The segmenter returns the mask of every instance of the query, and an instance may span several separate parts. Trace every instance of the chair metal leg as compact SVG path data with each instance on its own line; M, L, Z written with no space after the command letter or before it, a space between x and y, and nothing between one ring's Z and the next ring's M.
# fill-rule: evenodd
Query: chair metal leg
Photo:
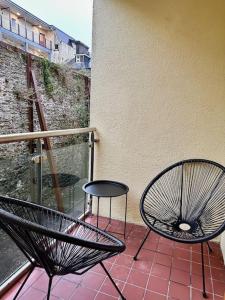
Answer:
M207 244L209 251L209 253L212 253L213 251L208 241L207 240Z
M119 289L111 276L107 270L102 262L100 262L100 264L104 270L110 280L118 292L122 299L122 300L126 300L126 299L123 295Z
M49 278L48 291L47 296L47 300L51 299L50 298L50 296L52 281L53 277L51 275Z
M20 292L24 286L30 276L33 271L35 267L36 266L32 266L30 270L25 278L25 279L21 285L13 299L14 300L17 298Z
M136 262L137 258L137 257L140 251L148 237L151 231L151 229L149 229L149 230L142 242L136 254L133 258Z
M204 262L203 247L203 243L201 243L201 253L202 267L202 271L203 287L203 297L206 298L207 298L207 296L205 286L205 271Z

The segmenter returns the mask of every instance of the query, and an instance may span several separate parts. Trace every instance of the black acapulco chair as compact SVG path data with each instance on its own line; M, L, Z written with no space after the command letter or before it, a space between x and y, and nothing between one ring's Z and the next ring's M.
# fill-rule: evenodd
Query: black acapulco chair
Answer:
M177 242L193 244L200 242L201 246L203 289L203 295L206 299L204 260L203 251L203 243L207 242L210 252L212 252L208 242L220 234L225 230L225 167L215 162L201 159L192 159L179 162L168 167L152 180L146 188L141 198L140 205L140 212L145 224L150 228L146 235L133 259L136 260L141 249L152 230L162 236Z
M125 299L105 267L102 261L118 254L125 250L125 246L123 242L103 231L85 222L70 217L64 214L42 206L19 200L0 196L0 226L13 240L31 263L31 268L15 296L14 299L16 299L35 267L39 267L44 269L49 277L49 281L47 299L50 299L51 286L54 275L65 275L70 273L80 275L86 272L96 265L100 264L123 300Z

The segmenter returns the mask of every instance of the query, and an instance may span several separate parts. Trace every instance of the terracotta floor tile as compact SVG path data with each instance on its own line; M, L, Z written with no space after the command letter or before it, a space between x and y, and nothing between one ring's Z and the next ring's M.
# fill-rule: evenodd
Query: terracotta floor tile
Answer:
M165 295L167 295L168 289L168 287L169 281L165 279L157 278L159 277L150 276L147 287L147 289L152 291L158 293Z
M211 268L212 277L213 279L225 282L225 270L221 269L213 268Z
M202 290L203 283L202 278L203 277L198 275L192 274L191 278L192 286L192 287L197 289ZM206 283L206 291L210 293L212 293L212 282L211 278L206 278L205 285Z
M162 237L159 238L159 243L161 243L175 247L173 246L175 246L175 242L169 239Z
M124 266L129 267L131 267L134 261L132 257L124 254L122 254L118 256L115 261L115 264Z
M222 281L213 280L214 293L220 296L224 296L225 294L225 281L221 282Z
M90 271L88 272L87 272L82 280L82 286L86 286L87 288L95 290L99 290L99 289L101 286L106 277L106 276L102 274L98 274Z
M105 271L104 270L100 264L97 265L90 270L93 272L94 272L98 273L103 274L105 275ZM103 263L107 270L110 271L110 270L112 266L112 265L109 261L108 263L105 259L105 261L103 261Z
M172 267L176 269L182 270L188 272L190 272L190 261L185 260L177 258L173 258Z
M187 272L181 270L171 268L171 273L170 277L171 281L175 282L188 286L190 285L190 274L191 273Z
M151 274L154 276L159 277L165 279L169 279L170 275L170 269L169 267L158 264L154 264L152 268Z
M41 275L46 274L46 273L43 269L39 268L35 268L31 274L25 285L25 287L31 286L34 282L36 282Z
M125 286L123 292L122 292L126 299L129 300L134 300L143 299L144 293L145 290L136 286L128 284L125 284Z
M224 297L219 297L221 296L214 295L214 300L224 300Z
M165 300L167 299L166 296L155 293L151 291L146 291L146 293L144 299L145 300Z
M157 247L158 252L168 255L172 256L173 252L173 246L171 245L166 244L159 242L158 245L158 249Z
M183 300L190 300L190 288L181 284L173 282L171 282L169 288L169 295L172 299Z
M218 268L225 269L224 263L222 257L209 256L210 262L210 266L213 267Z
M192 274L196 274L197 275L202 276L202 265L197 263L194 263L193 261L192 266ZM207 277L211 277L210 268L207 266L205 266L205 276Z
M191 256L190 255L191 252L190 251L185 249L175 248L173 254L174 257L178 259L181 259L190 260Z
M74 291L77 287L76 283L72 283L71 281L68 281L62 278L61 278L53 288L52 290L52 294L58 297L60 297L64 299L69 299L69 298L73 293Z
M115 279L121 280L122 281L126 281L127 278L129 273L130 269L126 267L118 265L113 265L110 271L111 276Z
M116 299L112 296L105 294L101 293L98 293L96 297L95 296L95 300L114 300Z
M204 298L201 290L192 289L192 300L202 300L206 299L206 298ZM207 299L208 300L215 300L215 298L213 298L213 294L211 294L207 292Z
M79 287L77 288L76 288L70 299L71 300L93 300L95 297L97 293L97 291L92 290L88 289L85 287Z
M140 250L138 257L138 260L149 261L153 262L155 258L156 252L150 250L142 249L141 248L141 252Z
M131 245L127 245L125 252L122 252L127 255L134 256L136 253L138 249L136 246Z
M143 248L144 249L156 251L158 246L158 242L149 240L147 240L144 245Z
M202 260L201 255L202 254L198 253L193 252L192 255L192 261L194 262L201 263ZM204 261L205 265L209 265L209 257L208 255L204 255Z
M177 248L188 250L191 250L192 249L192 245L184 243L176 242L175 241L174 247Z
M118 297L118 293L114 286L113 285L109 278L106 278L106 279L101 287L100 291L103 293L110 295L114 297ZM121 292L124 286L125 282L117 280L115 280L116 285L117 285L120 290Z
M39 289L45 292L46 294L48 289L49 278L47 274L45 273L43 273L32 285L33 288ZM59 277L55 276L54 278L53 276L52 287L53 288L55 286L59 279Z
M139 259L136 261L134 261L132 268L133 269L134 269L147 273L149 273L152 265L153 263L152 261Z
M155 262L159 264L165 265L166 266L171 267L172 263L172 257L168 255L160 253L157 253L155 257Z
M131 271L128 277L127 281L128 283L136 285L140 287L145 288L146 286L149 275L140 271L136 270L131 270Z
M17 299L20 300L43 300L46 295L46 293L40 290L34 289L36 288L29 287L22 296Z
M192 251L201 253L201 244L199 243L195 244L193 244L192 247ZM207 245L204 244L203 249L203 253L207 255L208 255L209 252L208 249Z
M80 275L72 274L68 274L64 276L63 275L63 279L65 279L78 284L79 283L80 283L85 275L86 274Z

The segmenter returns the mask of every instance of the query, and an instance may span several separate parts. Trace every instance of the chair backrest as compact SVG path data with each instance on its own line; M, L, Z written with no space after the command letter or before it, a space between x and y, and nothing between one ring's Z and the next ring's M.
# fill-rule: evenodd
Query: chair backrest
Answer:
M220 234L225 228L225 170L224 166L212 161L201 159L189 159L174 164L167 168L152 180L146 188L141 198L140 207L141 214L146 224L156 231L168 237L172 237L177 240L182 239L189 242L194 242L208 240L213 238ZM184 238L184 231L179 237L179 226L181 223L191 227Z
M95 263L98 257L97 253L102 253L102 259L107 258L107 256L116 254L123 251L125 247L123 243L117 239L105 233L93 226L78 220L72 218L66 215L48 208L24 201L0 196L0 226L13 240L30 261L35 260L35 264L44 268L50 274L63 274L63 272L67 272L71 263L73 264L73 270L78 270ZM65 231L69 229L74 234L68 235Z

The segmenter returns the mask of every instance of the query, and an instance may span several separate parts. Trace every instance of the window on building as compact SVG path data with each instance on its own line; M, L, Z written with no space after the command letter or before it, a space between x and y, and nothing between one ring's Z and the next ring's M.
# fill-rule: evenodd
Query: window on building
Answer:
M11 25L14 29L16 26L16 19L15 18L11 18Z
M80 57L81 56L76 56L76 62L79 63L81 62Z
M57 44L55 44L55 50L59 50L59 45Z
M45 34L41 33L39 35L39 44L45 47L46 45L46 41Z

